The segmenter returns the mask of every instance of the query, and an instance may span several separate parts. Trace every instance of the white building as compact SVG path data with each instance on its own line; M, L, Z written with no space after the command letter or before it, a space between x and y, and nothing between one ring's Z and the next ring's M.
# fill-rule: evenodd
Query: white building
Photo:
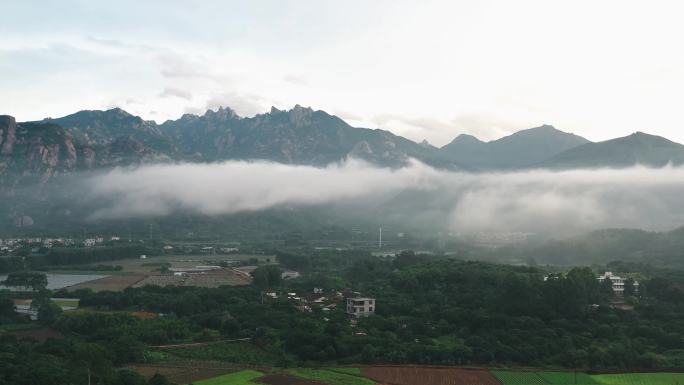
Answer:
M375 311L375 299L366 297L351 297L347 299L347 313L357 318L371 316Z
M96 245L97 241L97 240L92 238L88 238L83 241L83 245L86 247L92 247Z
M601 282L602 282L609 278L612 284L612 289L614 294L620 296L624 295L625 283L626 279L622 277L615 275L611 272L606 272L597 278ZM637 290L638 292L639 284L637 281L634 281L633 284L635 293Z

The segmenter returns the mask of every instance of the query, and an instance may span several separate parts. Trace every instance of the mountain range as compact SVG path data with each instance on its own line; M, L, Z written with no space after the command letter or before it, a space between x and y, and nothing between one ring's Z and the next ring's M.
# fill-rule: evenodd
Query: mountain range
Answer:
M227 160L266 160L280 163L321 166L355 156L382 167L400 167L413 158L435 167L467 171L510 170L537 168L557 169L644 166L659 167L669 164L678 165L684 163L684 146L661 137L639 133L616 139L595 143L576 135L558 130L549 125L523 130L496 140L485 142L473 136L462 134L441 148L409 140L385 130L353 127L334 115L297 105L288 111L272 108L270 112L250 117L241 117L228 107L208 111L203 115L184 114L181 118L160 124L140 118L118 108L102 111L84 110L64 117L31 122L17 122L9 115L0 116L0 180L4 189L28 180L44 181L78 170L88 170L155 162L211 162Z

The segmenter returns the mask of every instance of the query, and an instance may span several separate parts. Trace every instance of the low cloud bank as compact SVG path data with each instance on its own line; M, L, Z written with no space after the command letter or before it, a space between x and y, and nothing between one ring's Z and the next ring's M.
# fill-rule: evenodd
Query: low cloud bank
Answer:
M437 171L419 163L395 171L373 167L363 162L351 160L343 164L321 168L287 165L265 162L229 162L210 164L153 165L130 170L126 169L116 169L108 173L91 178L87 183L92 198L106 198L113 202L113 206L100 209L94 214L94 218L115 218L132 216L165 215L179 209L191 210L206 215L230 214L242 211L261 210L284 204L315 205L376 195L404 189L432 188L439 175Z
M425 202L438 201L447 206L441 212L451 225L450 231L517 231L540 232L579 230L607 227L636 227L652 229L666 229L684 225L684 168L649 169L640 167L618 170L533 171L498 173L468 173L437 170L418 162L397 170L378 168L357 160L352 160L324 168L287 165L264 162L229 162L208 164L151 165L133 169L118 169L86 179L88 199L109 202L92 215L92 219L111 219L131 217L167 215L177 210L186 210L207 215L216 215L267 209L281 205L319 205L359 201L367 198L386 199L385 205L392 207L392 201L401 191L416 190ZM394 210L402 211L405 207L398 201Z

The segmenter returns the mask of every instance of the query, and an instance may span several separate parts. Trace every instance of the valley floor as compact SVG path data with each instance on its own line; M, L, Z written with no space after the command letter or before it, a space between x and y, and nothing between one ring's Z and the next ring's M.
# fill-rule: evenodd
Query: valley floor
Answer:
M248 368L213 362L193 361L193 362L164 365L139 365L131 368L148 377L157 372L166 376L171 382L179 384L210 385L404 385L678 385L684 382L684 373L670 372L592 374L576 371L500 370L496 369L401 365L385 366L375 366L282 369L252 367Z

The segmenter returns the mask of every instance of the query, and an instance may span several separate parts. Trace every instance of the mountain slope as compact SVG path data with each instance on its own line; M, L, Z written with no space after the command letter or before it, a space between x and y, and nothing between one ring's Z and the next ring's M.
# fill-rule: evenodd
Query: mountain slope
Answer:
M0 121L0 190L7 191L19 186L35 183L43 184L52 178L79 170L86 170L150 162L167 161L170 159L165 155L149 148L130 136L119 136L106 143L88 145L76 139L72 131L50 121L17 123L14 117L2 115Z
M8 191L22 181L29 182L45 182L51 177L75 168L77 161L77 151L73 138L69 132L58 125L33 123L16 123L15 118L3 114L0 118L0 169L1 191Z
M510 169L523 168L543 161L567 150L589 142L587 139L555 129L553 126L544 125L539 127L520 131L508 136L489 142L484 142L470 135L461 135L438 151L441 156L452 161L464 164L480 170L499 169Z
M638 165L653 167L661 167L670 163L674 165L684 164L684 145L679 144L662 137L638 132L625 137L594 143L587 143L559 154L537 165L540 168L562 169L581 168L599 168L603 167L616 168L623 168Z
M96 110L84 110L59 118L54 119L48 118L39 123L51 123L61 126L70 131L78 143L82 145L93 146L109 145L121 137L129 137L141 143L152 150L171 155L178 154L175 146L159 129L154 121L146 121L119 108L115 108L106 111Z
M520 251L520 257L534 257L539 263L567 265L606 263L617 260L647 263L656 266L661 266L680 269L684 268L684 255L682 251L684 247L684 227L666 232L654 232L635 229L603 229L561 240L549 240L539 245Z
M408 158L416 158L429 164L437 165L439 163L432 148L424 146L386 131L352 127L342 120L323 111L317 111L297 105L292 109L284 112L273 107L270 112L250 118L241 118L231 110L222 108L215 112L210 110L203 116L185 115L178 120L166 122L160 126L161 131L168 135L186 152L191 154L196 159L206 161L234 159L244 160L263 159L283 163L322 166L342 160L349 156L361 158L382 166L399 166L405 164Z

